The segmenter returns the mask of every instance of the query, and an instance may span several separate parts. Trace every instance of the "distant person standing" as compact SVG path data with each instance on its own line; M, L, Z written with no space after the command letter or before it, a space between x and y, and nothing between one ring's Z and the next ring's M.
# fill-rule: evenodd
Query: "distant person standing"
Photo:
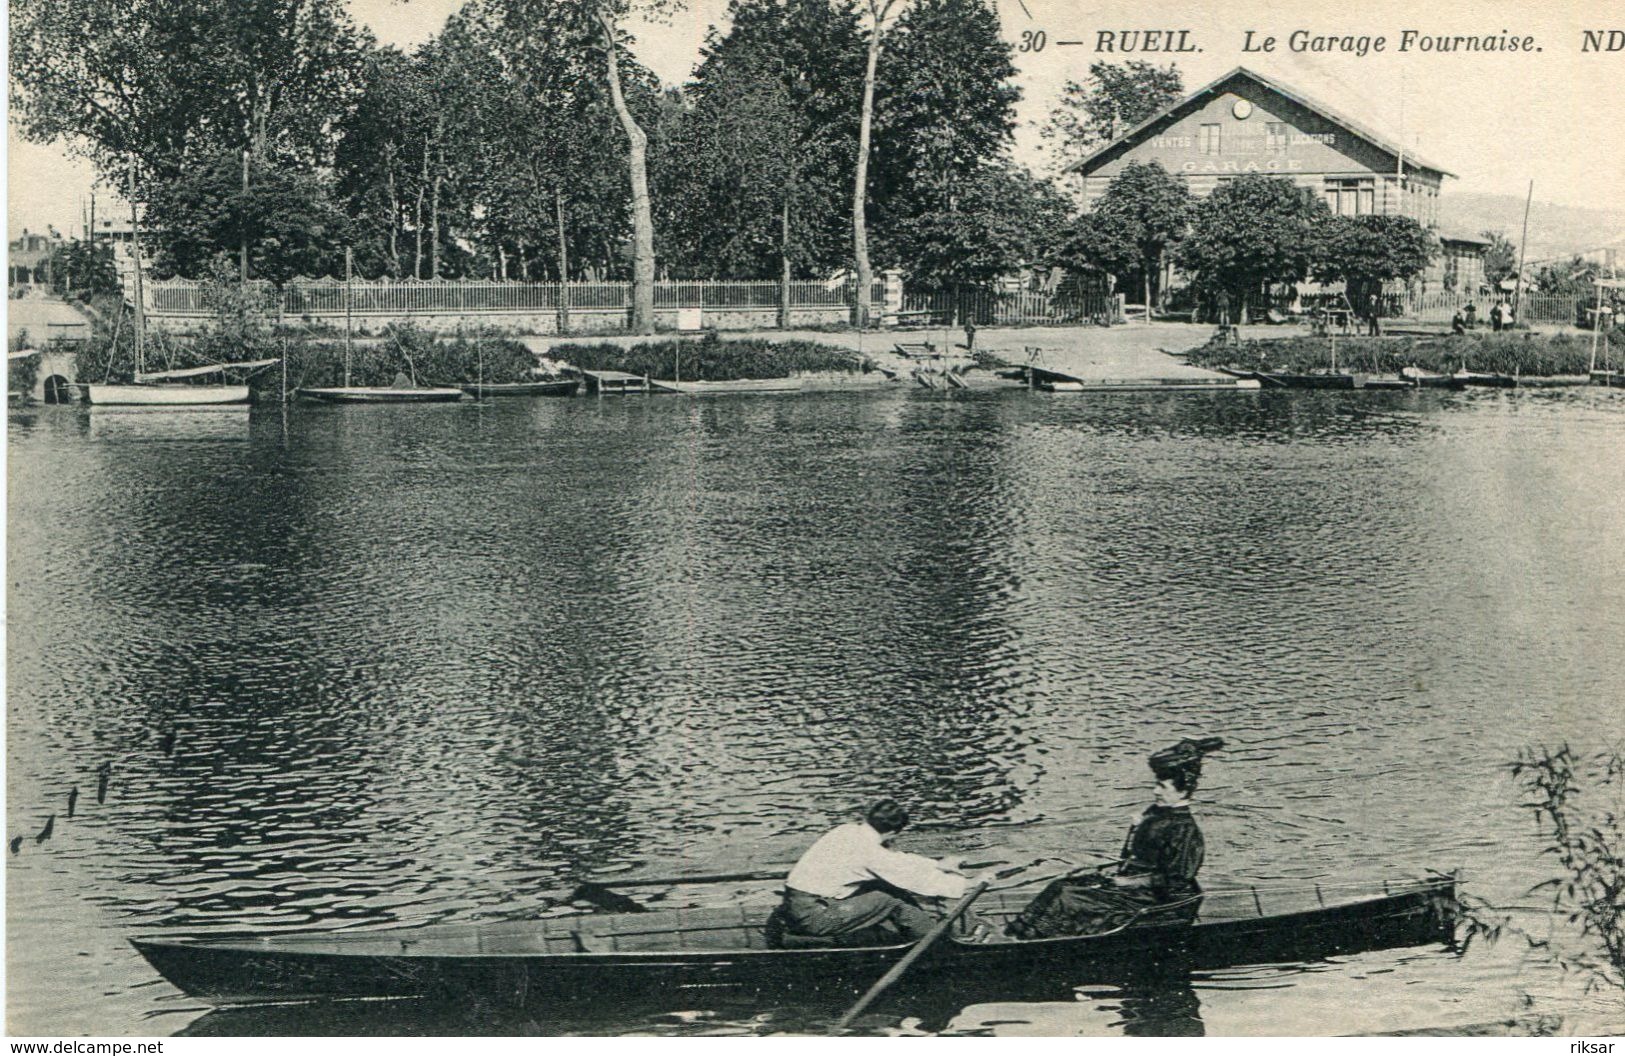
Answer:
M1466 327L1470 329L1476 326L1477 309L1476 305L1473 301L1469 301L1464 309L1465 323Z
M1367 304L1368 336L1381 336L1381 329L1379 320L1380 312L1380 302L1376 293L1368 294Z
M1492 332L1500 332L1503 328L1505 310L1501 301L1497 300L1490 312L1492 327Z
M1455 311L1451 321L1451 330L1453 335L1463 335L1466 331L1466 320L1462 309L1458 307Z
M1222 288L1218 292L1216 297L1217 323L1219 327L1227 327L1230 321L1229 312L1229 299L1227 291Z

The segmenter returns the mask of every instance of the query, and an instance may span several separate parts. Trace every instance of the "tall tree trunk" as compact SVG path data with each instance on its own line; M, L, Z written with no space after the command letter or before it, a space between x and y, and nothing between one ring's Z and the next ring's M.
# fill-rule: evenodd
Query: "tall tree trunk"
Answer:
M414 267L413 278L422 280L423 250L423 216L425 196L429 177L428 150L428 140L425 136L420 176L416 198L414 216Z
M530 282L530 275L525 243L521 241L517 243L516 249L518 257L522 281Z
M555 186L554 193L555 215L557 230L557 261L560 285L558 304L558 326L560 334L569 332L570 322L570 297L567 242L566 234L564 205L561 190Z
M790 191L787 187L783 200L781 215L781 283L779 325L781 329L788 329L791 324L791 271L790 248Z
M389 232L388 239L391 275L398 278L401 272L398 239L401 210L397 185L395 177L395 166L397 154L395 144L391 143L386 148L386 173L390 209L389 214Z
M431 211L431 240L430 244L431 264L431 279L441 278L440 248L441 244L440 219L440 208L441 194L445 173L445 164L444 127L443 118L437 118L436 126L437 150L437 161L433 183Z
M623 96L613 21L601 8L596 14L605 34L608 81L613 105L629 143L629 169L634 240L633 251L633 306L632 327L638 334L654 333L654 292L655 264L652 217L646 171L647 136L632 116Z
M852 316L853 324L862 327L868 324L872 271L868 253L866 220L867 174L873 117L876 69L881 48L885 8L873 8L874 18L868 49L861 108L858 151L856 160L853 199L854 258L857 286Z

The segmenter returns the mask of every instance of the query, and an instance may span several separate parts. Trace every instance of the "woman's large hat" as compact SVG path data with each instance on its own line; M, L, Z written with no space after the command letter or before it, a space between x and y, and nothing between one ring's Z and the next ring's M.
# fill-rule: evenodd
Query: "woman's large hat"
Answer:
M1209 737L1197 739L1183 739L1176 744L1153 753L1149 758L1149 765L1159 779L1167 778L1182 773L1189 773L1195 776L1199 775L1203 758L1206 754L1222 749L1224 745L1222 738Z

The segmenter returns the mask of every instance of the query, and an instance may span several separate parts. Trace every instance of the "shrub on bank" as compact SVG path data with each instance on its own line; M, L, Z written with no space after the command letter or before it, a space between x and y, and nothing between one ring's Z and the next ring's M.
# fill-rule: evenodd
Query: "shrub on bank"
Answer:
M1575 375L1587 373L1591 352L1590 335L1487 332L1481 334L1393 337L1341 337L1334 339L1338 368L1390 375L1409 365L1436 373L1451 373L1465 366L1468 370L1535 376ZM1331 364L1333 338L1304 336L1276 340L1244 341L1238 346L1210 344L1188 353L1192 365L1252 370L1267 369L1294 372L1327 369Z
M614 370L661 380L711 381L785 378L801 372L857 372L862 366L856 353L811 342L790 340L779 342L757 339L724 340L712 333L700 340L669 340L644 342L627 347L607 343L554 345L548 356L585 370Z

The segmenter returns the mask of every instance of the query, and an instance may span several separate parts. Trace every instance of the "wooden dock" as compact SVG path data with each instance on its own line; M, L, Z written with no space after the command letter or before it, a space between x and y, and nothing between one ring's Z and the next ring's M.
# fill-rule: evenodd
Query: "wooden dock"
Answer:
M650 392L649 379L644 376L609 370L582 370L581 372L586 381L588 393L599 396L614 395L645 394Z

